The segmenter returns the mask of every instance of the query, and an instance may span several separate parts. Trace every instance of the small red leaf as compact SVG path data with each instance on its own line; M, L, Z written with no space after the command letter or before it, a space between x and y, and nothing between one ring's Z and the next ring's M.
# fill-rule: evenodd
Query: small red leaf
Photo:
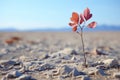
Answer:
M88 25L89 28L95 28L97 24L95 21L93 22L92 22L89 24Z
M90 12L89 8L86 8L84 11L84 17L85 17L89 16L87 15L91 13Z
M90 19L92 16L92 14L90 14L90 9L88 8L87 7L84 11L84 16L86 20L86 21Z
M70 17L71 21L73 21L73 22L78 24L79 18L79 16L77 12L73 12L72 15L71 19Z
M86 20L89 20L92 16L92 14L89 14Z
M73 26L77 24L73 23L69 23L69 25L73 27Z
M77 30L77 26L75 26L71 29L75 32Z
M84 21L84 17L81 13L80 15L80 23L81 25Z

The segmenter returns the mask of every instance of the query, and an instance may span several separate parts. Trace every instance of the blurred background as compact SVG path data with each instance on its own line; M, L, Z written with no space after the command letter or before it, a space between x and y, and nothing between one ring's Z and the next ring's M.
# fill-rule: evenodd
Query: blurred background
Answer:
M104 31L110 30L115 31L120 31L120 4L119 6L120 0L0 0L0 31L71 31L71 29L68 24L70 22L70 18L72 14L73 11L80 13L87 7L89 7L93 16L88 22L95 21L98 23L97 27L93 30L90 29L90 31L99 31L97 30ZM87 28L86 30L88 30Z

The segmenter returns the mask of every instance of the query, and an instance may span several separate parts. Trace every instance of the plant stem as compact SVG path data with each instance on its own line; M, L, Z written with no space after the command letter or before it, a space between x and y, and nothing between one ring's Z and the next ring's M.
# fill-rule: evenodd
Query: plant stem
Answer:
M84 66L87 67L87 63L86 56L84 43L83 36L83 29L84 28L80 27L81 31L80 35L81 37L82 45L84 57Z

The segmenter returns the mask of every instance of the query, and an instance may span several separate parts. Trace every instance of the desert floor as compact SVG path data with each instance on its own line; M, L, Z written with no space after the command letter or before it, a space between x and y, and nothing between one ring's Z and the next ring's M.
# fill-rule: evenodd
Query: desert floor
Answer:
M11 80L17 80L19 77L12 78L6 77L10 79L5 79L6 75L10 73L15 70L17 70L21 72L21 74L25 74L29 75L33 78L39 80L86 80L84 76L79 76L79 74L76 78L76 75L71 77L72 76L65 76L66 74L68 75L66 71L64 71L63 66L67 66L71 68L72 69L74 68L80 71L84 72L83 70L86 69L81 66L84 60L83 57L81 40L80 36L76 33L72 32L0 32L0 79ZM88 54L87 55L87 61L90 65L97 62L97 61L109 59L113 59L117 60L119 67L120 61L120 32L114 32L110 31L112 32L85 32L84 35L85 50ZM111 69L102 70L109 75L104 75L104 76L99 74L93 75L92 76L86 73L88 77L89 78L93 80L119 80L120 78L116 78L113 73L120 72L120 69L114 68L109 68ZM6 64L2 63L4 62L3 60L14 60L21 63L16 66L11 64L10 64L6 62ZM48 65L49 63L48 69L42 69L44 70L39 69L42 65L47 63ZM20 38L17 40L12 41L14 42L8 42L14 37ZM21 70L23 67L22 68L20 64L24 64L22 65L26 67L22 72ZM59 68L63 68L60 70L62 74L56 74L59 73ZM95 51L97 50L99 51L101 55L100 55ZM54 68L49 68L49 66L53 67ZM74 50L74 53L70 52ZM105 66L107 68L108 68L108 64L107 67Z

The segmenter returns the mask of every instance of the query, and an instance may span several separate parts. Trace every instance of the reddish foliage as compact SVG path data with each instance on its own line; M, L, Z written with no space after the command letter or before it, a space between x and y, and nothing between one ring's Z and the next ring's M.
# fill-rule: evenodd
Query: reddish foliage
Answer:
M77 12L73 12L72 15L71 19L70 17L71 22L69 24L72 28L73 31L78 33L80 35L82 44L82 47L84 55L84 66L87 67L87 62L85 49L83 37L83 29L86 25L86 22L92 17L92 13L91 15L89 8L87 8L85 9L83 15L81 12L80 16ZM92 22L87 25L88 28L95 28L97 24L95 21ZM81 32L77 31L78 27L79 27Z
M72 29L74 32L77 31L77 27L80 26L81 28L81 24L84 23L89 20L92 16L91 12L90 14L90 10L91 9L87 8L85 9L83 15L81 12L80 16L77 12L73 12L72 15L71 19L70 17L71 22L69 24L72 28ZM95 28L97 24L95 21L93 22L92 22L89 24L88 25L89 28Z
M88 24L88 27L91 28L95 28L97 24L96 22L92 22Z
M90 12L89 8L86 8L84 11L84 17L86 20L86 21L90 19L92 17L92 13L91 15Z

